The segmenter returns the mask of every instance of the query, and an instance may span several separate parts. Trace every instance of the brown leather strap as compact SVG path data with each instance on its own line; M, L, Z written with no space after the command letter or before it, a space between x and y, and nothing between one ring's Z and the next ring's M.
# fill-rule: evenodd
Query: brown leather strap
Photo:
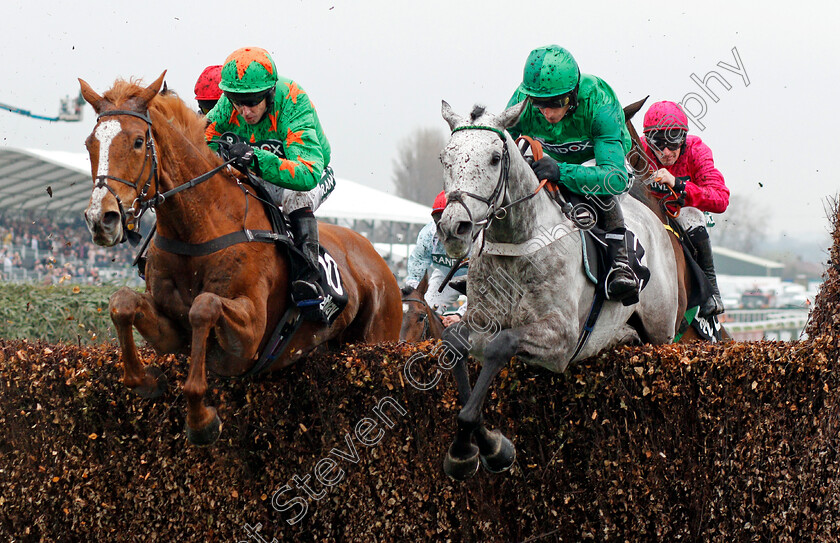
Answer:
M517 138L516 142L519 147L523 155L530 146L530 148L535 161L543 158L544 153L540 142L526 135L522 135ZM520 145L522 141L527 144L524 146Z
M530 147L534 161L542 159L544 155L541 143L530 136L522 135L516 139L517 145L523 155ZM559 189L554 183L547 184L547 180L543 179L534 193L535 194L544 188L548 191L553 193Z

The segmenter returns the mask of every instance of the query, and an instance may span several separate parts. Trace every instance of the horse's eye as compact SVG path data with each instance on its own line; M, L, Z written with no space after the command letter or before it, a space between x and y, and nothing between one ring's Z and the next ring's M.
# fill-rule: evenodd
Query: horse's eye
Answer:
M143 138L138 136L135 140L134 145L134 149L138 150L142 148L144 144L145 143Z
M499 164L501 160L501 156L499 152L494 152L491 158L490 162L492 166L495 166Z

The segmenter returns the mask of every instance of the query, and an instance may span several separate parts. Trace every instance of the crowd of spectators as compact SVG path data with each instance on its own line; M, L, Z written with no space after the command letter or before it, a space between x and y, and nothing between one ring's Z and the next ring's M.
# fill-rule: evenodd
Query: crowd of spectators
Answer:
M107 248L94 245L82 219L60 223L46 216L36 218L0 217L0 259L2 263L0 277L3 281L24 282L36 282L42 284L58 284L67 282L79 284L99 284L106 280L136 277L136 272L131 267L135 249L128 244Z

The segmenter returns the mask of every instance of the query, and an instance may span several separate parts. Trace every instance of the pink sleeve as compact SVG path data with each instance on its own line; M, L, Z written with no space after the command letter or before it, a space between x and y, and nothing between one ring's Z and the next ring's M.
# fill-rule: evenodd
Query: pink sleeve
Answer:
M711 149L698 139L685 149L688 154L688 174L690 178L686 186L686 206L696 207L702 211L707 211L715 213L721 213L725 211L729 202L729 190L726 186L722 175L719 170L715 167Z

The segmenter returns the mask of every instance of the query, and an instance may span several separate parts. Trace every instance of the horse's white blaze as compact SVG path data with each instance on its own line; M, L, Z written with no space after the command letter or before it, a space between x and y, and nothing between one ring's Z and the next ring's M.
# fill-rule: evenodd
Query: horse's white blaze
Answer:
M99 158L97 170L97 176L107 175L109 170L109 149L112 142L116 135L120 133L122 129L118 120L113 119L100 123L97 127L94 133L94 137L99 141ZM101 187L93 189L88 210L88 217L94 220L101 220L102 216L102 201L108 192L106 188Z

